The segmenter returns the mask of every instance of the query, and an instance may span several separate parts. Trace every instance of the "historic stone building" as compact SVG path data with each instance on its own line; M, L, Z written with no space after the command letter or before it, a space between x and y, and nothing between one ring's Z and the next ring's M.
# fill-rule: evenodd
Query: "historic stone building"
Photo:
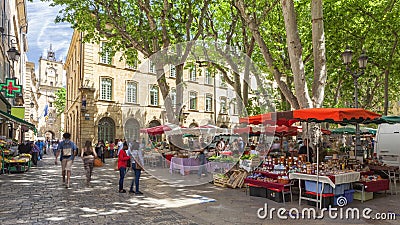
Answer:
M139 53L140 65L130 65L126 63L121 54L117 52L113 57L101 47L105 43L82 43L82 33L75 31L72 37L64 68L66 72L66 81L67 89L65 113L65 131L72 133L72 139L82 146L87 139L95 143L99 140L110 141L121 138L131 140L140 138L140 129L165 124L167 120L162 96L157 83L154 64L144 59ZM225 84L219 74L215 76L209 73L207 68L193 66L184 70L184 86L183 101L184 107L181 113L182 125L187 127L214 124L218 126L232 128L238 123L237 106L234 91ZM175 78L176 74L175 67L171 65L165 69L168 83L171 87L170 95L174 103L176 98L175 87Z
M56 139L61 139L63 130L63 115L57 115L56 109L54 103L56 97L55 93L63 87L63 78L64 74L63 69L63 62L56 60L55 52L50 44L50 48L47 53L47 57L40 57L38 73L32 83L32 102L32 106L37 113L32 115L33 119L37 124L37 137L51 140Z
M34 129L35 126L25 120L25 107L26 109L25 95L28 94L25 90L27 83L25 79L26 75L26 66L28 46L27 38L28 26L26 6L26 0L17 0L13 1L0 1L0 8L1 12L0 25L0 81L1 85L0 104L0 138L15 139L19 141L23 141L26 132L30 129Z

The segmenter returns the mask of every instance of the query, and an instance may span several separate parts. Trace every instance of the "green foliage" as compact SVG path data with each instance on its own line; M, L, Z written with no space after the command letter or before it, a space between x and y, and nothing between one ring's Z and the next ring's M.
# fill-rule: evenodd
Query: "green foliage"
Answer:
M64 111L66 104L66 90L65 88L61 88L55 93L56 97L54 103L53 103L56 109L57 115L64 113Z

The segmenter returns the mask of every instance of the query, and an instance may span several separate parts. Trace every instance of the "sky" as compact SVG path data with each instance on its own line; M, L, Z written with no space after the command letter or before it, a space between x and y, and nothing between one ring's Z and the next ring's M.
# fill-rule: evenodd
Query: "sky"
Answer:
M33 2L28 1L27 4L28 28L28 43L29 49L27 53L28 59L30 62L34 62L37 70L39 57L41 56L46 57L47 51L50 47L52 43L52 48L55 52L57 61L58 60L66 61L65 60L73 31L70 24L64 23L55 23L54 21L60 8L49 6L50 2L42 2L39 0L33 0Z

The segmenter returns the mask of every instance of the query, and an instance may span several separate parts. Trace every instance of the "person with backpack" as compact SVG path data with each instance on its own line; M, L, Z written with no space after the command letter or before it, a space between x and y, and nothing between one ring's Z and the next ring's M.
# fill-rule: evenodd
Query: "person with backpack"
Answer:
M93 150L91 141L86 141L83 149L81 152L81 157L83 161L84 165L85 172L86 176L86 186L88 187L90 186L92 171L93 173L94 162L94 158L97 157L96 151Z
M64 140L59 143L56 155L56 159L55 163L57 163L57 159L60 155L62 170L63 183L66 183L66 188L70 188L70 181L72 166L75 156L78 152L78 150L75 144L70 140L71 134L69 133L64 133L63 136ZM67 179L65 179L65 176L67 176Z

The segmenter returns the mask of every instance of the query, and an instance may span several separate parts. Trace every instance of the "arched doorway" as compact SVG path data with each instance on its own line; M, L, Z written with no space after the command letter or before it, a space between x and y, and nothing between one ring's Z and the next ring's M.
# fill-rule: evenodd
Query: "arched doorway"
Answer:
M219 127L222 128L227 128L229 127L225 124L223 124Z
M109 141L114 141L115 139L115 123L113 119L109 117L104 117L99 121L98 126L98 140Z
M46 141L47 140L54 140L55 138L55 133L53 131L47 130L49 131L46 131L44 135Z
M124 131L125 139L130 142L134 141L135 140L140 141L139 138L140 125L138 121L136 119L132 118L131 118L127 120L124 127Z
M154 142L160 142L162 140L161 135L149 135L149 139L153 141ZM150 122L148 127L150 127L148 128L159 126L162 124L157 120L153 120L151 121Z
M192 128L199 127L199 126L196 122L192 122L189 126L189 128Z

